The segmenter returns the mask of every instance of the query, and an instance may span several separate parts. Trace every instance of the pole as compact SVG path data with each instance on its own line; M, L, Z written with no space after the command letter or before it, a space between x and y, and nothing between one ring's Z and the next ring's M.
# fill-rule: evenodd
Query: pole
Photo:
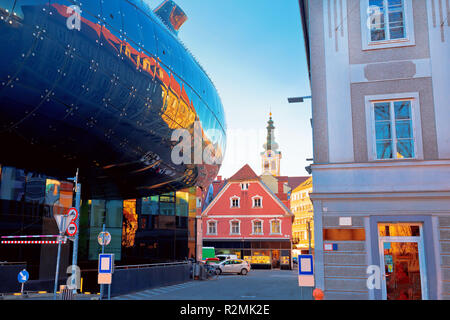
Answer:
M311 221L309 220L307 220L308 232L308 237L309 249L308 253L311 254L312 254L311 237L311 227L310 225Z
M108 300L110 300L111 292L111 284L109 284L108 287Z
M65 231L60 231L60 235L58 243L58 248L57 259L56 270L54 288L54 300L58 299L57 298L57 288L59 275L60 259L61 249L62 237ZM61 220L61 224L59 229L62 230L65 225L66 216L64 215Z
M80 213L81 191L81 184L78 183L78 179L79 169L77 169L75 180L75 191L76 195L75 208L77 210L78 214L77 218L75 222L77 227L77 231L73 244L72 268L72 274L76 274L75 266L77 265L78 242L79 238L79 225ZM77 294L77 289L73 289L73 294ZM75 281L78 282L78 280L75 276Z
M102 232L103 230L102 237L102 254L104 254L104 250L105 236L105 224L103 224L103 227ZM100 300L102 300L103 296L104 289L104 285L102 283L100 286Z

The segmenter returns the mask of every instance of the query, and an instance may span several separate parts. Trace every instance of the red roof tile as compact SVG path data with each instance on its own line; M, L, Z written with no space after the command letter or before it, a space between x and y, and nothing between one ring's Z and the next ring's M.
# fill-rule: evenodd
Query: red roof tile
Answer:
M230 178L227 180L231 181L235 181L252 180L259 180L259 178L258 176L248 164L246 164Z

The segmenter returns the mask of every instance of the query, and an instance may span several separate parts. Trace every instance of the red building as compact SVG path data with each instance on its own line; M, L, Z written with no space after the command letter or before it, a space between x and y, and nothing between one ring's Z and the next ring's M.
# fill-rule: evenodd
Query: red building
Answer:
M251 262L252 267L280 268L290 268L291 258L291 236L292 224L294 216L289 209L254 172L249 165L246 165L228 180L214 182L211 190L213 197L202 213L203 247L215 247L217 254L234 254Z

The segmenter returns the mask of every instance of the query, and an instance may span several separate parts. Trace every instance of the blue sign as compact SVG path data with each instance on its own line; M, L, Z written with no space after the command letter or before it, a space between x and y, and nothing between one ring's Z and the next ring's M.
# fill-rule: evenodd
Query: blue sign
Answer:
M113 268L114 254L99 254L98 267L98 273L113 273Z
M298 265L299 275L314 275L313 260L313 256L311 255L299 255L298 258Z
M28 281L29 277L29 274L25 269L21 271L18 275L18 282L21 283L26 283L24 282Z

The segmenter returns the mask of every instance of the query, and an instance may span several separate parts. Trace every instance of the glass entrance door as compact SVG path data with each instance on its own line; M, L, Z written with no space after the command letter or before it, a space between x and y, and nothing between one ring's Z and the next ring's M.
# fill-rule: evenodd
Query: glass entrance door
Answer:
M383 299L390 300L420 300L428 298L426 282L426 268L424 261L423 241L420 226L401 224L380 225L380 256L383 279L382 293L383 291Z

